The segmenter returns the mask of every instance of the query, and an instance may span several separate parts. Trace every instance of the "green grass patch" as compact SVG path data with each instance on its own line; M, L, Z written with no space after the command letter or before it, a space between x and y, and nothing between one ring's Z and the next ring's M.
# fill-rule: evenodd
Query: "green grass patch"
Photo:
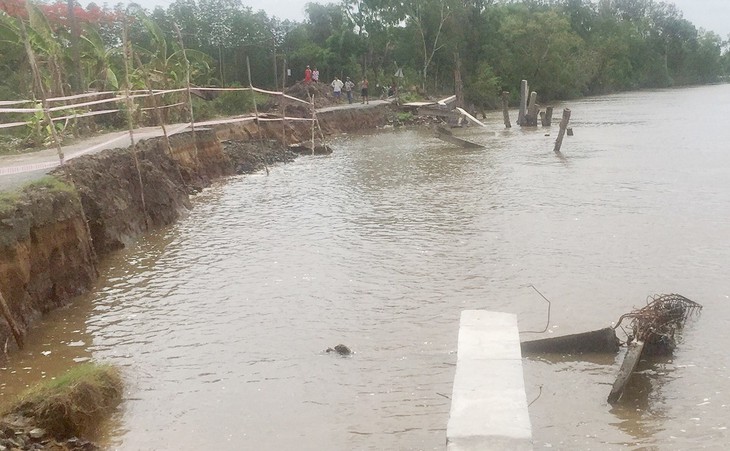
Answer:
M409 122L413 120L415 116L410 112L398 112L397 117L398 121L403 122Z
M15 209L16 205L20 198L19 192L15 191L9 191L5 192L0 192L0 215L3 215L12 210Z
M58 191L71 193L75 193L76 191L73 186L54 176L48 175L30 182L19 189L25 191L34 189L43 188L53 191Z
M25 194L32 191L36 191L41 189L56 192L63 192L78 196L75 188L71 185L54 176L48 175L41 178L29 182L14 190L4 191L0 191L0 215L5 215L16 208L18 202L23 198Z
M113 366L90 363L86 363L77 366L53 380L49 380L29 389L23 393L2 412L3 416L13 414L28 418L55 438L81 437L94 429L102 419L112 412L121 400L123 389L123 383L119 371Z

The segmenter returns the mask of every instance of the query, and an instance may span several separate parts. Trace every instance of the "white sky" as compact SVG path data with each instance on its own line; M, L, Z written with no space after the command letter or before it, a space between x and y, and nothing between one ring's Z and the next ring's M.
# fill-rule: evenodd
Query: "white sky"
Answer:
M726 40L730 34L730 0L665 0L674 4L684 13L684 17L693 23L696 27L715 32ZM263 10L270 16L275 16L281 19L288 19L302 21L305 16L305 4L311 2L324 4L329 3L335 3L339 0L243 0L243 4L251 7L254 11ZM174 0L137 0L138 3L147 8L151 9L158 5L165 8Z

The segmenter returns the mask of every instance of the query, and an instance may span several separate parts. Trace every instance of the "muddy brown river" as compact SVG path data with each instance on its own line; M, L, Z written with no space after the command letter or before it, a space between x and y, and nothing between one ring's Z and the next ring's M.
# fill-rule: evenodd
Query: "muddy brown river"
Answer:
M687 325L674 356L643 367L620 405L605 402L622 356L536 357L522 359L536 449L579 450L721 450L730 448L730 277L730 84L668 91L630 93L569 102L575 136L565 138L562 159L551 151L558 129L504 130L499 113L489 116L487 129L458 130L457 135L488 146L479 150L455 148L420 130L389 130L334 139L332 156L304 157L263 174L226 179L196 197L189 217L105 261L96 289L70 307L52 313L29 334L27 350L14 354L0 373L2 400L38 379L53 377L75 362L92 359L121 365L127 384L124 404L100 439L111 450L444 450L456 353L459 312L464 309L489 309L517 314L521 331L542 330L548 305L529 285L537 287L552 303L548 334L522 333L523 339L603 328L657 293L678 293L704 305L704 311ZM346 359L322 351L343 342L355 353Z

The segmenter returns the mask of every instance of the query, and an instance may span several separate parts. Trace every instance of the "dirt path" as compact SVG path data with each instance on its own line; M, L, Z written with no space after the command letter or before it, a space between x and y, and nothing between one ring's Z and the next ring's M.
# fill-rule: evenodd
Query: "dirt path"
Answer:
M60 164L56 148L16 155L10 155L0 156L0 191L13 190L24 184L41 177ZM66 146L62 146L65 161L84 155L96 153L108 149L128 147L131 143L128 131L117 131L83 139ZM358 102L321 108L317 109L318 113L342 110L372 108L388 104L389 100L373 100L368 104L362 104ZM146 127L133 130L135 141L162 136L162 129L158 127ZM196 123L195 127L204 127L218 124L238 122L253 120L253 116L239 116ZM189 130L189 124L172 124L166 125L168 136Z

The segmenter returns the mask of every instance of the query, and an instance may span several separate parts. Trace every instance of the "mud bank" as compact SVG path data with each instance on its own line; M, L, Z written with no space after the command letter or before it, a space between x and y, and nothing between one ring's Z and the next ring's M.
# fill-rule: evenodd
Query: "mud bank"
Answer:
M171 136L169 148L163 137L142 141L133 149L114 149L72 160L51 174L67 183L61 188L41 184L27 187L9 202L0 203L0 344L4 351L19 347L30 325L44 313L69 303L75 297L89 290L97 277L96 263L108 254L131 244L142 234L175 223L190 207L189 196L207 186L216 178L236 174L255 172L277 163L292 161L297 155L288 150L288 143L307 141L311 135L310 123L290 121L285 126L278 122L231 124ZM392 112L386 107L332 111L318 114L321 129L327 135L371 129L386 124Z

